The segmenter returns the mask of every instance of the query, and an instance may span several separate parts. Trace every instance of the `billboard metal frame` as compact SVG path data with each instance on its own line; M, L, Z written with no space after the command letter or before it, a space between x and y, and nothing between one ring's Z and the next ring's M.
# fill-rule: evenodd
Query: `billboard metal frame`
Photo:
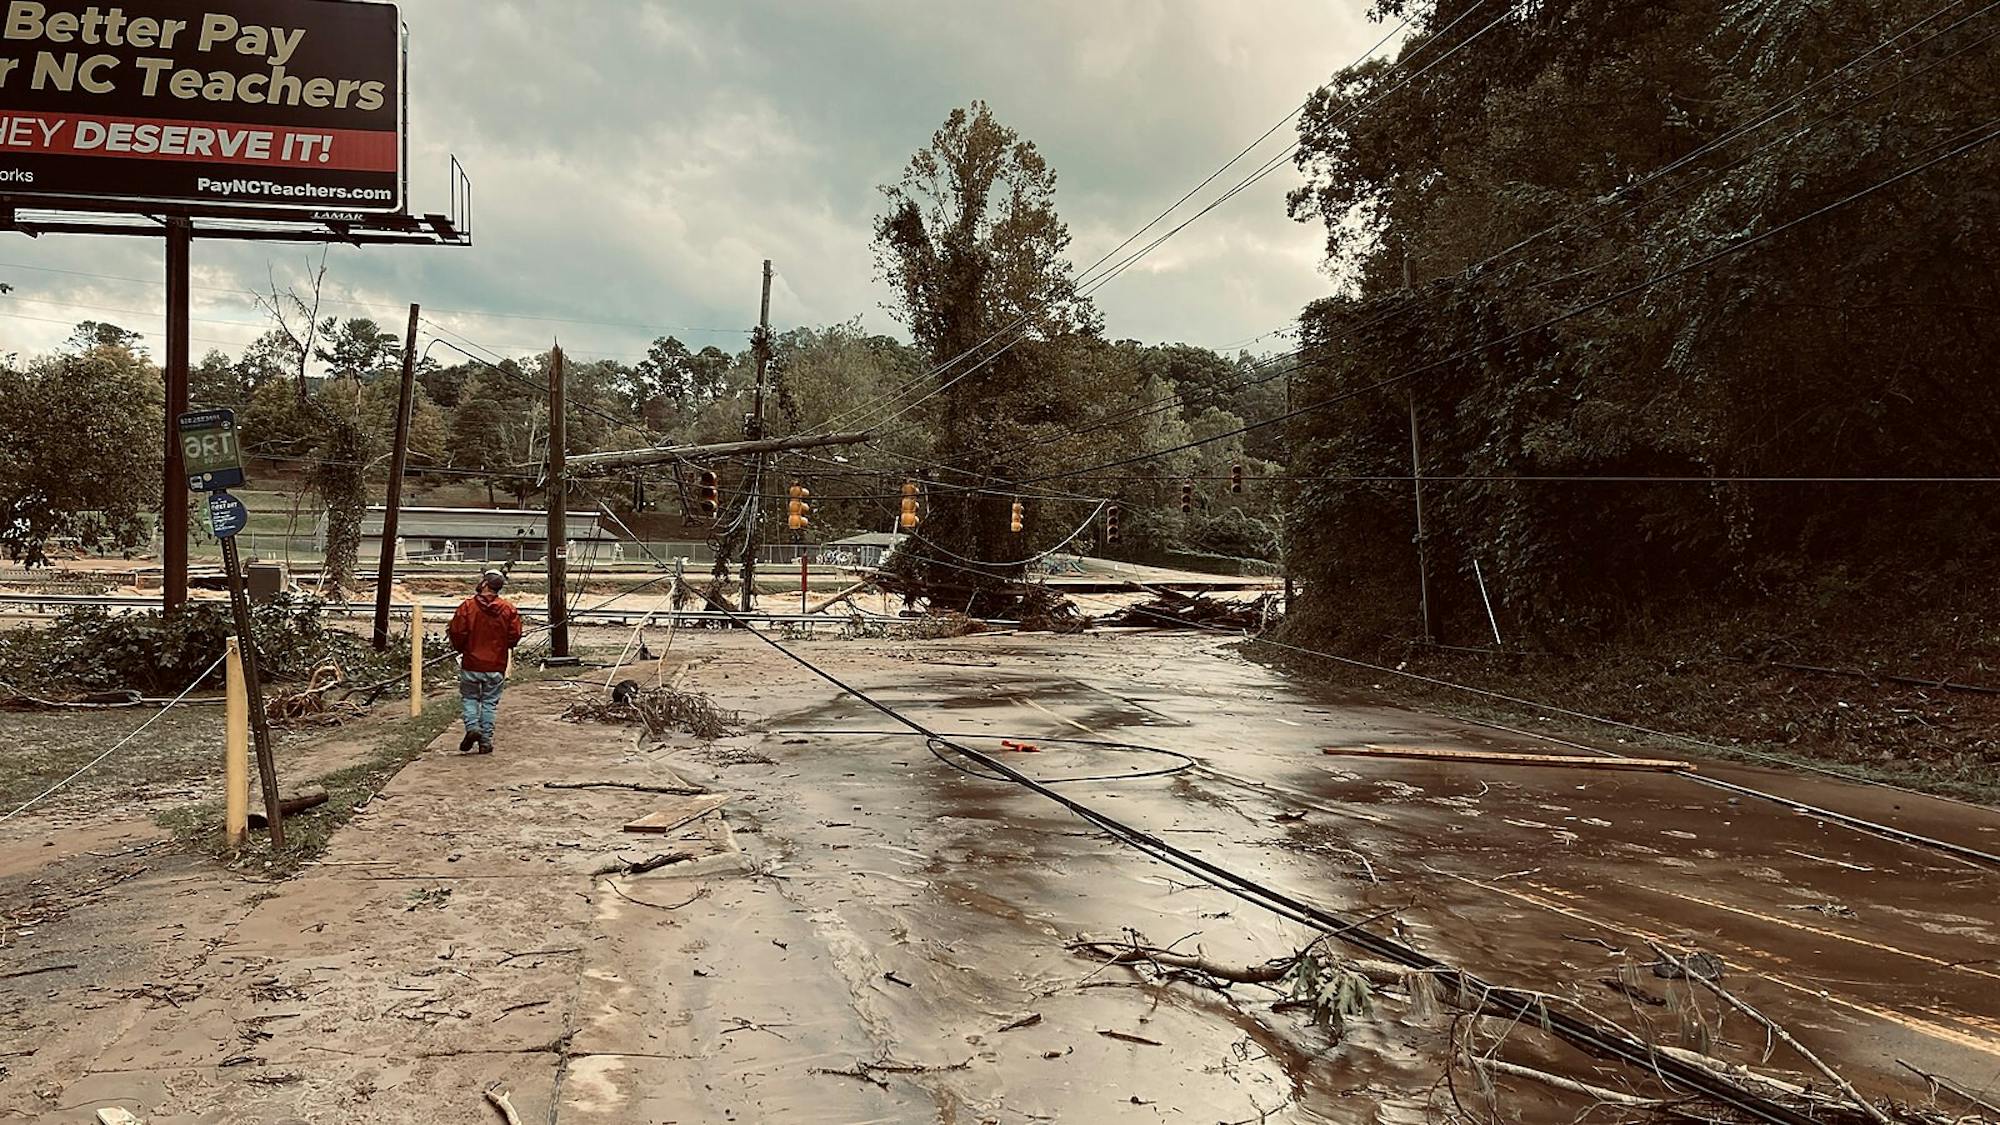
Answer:
M408 152L408 31L397 12L399 85L397 94L398 200L389 208L232 205L113 197L81 197L0 191L0 230L38 238L47 235L98 235L163 239L165 247L166 335L162 513L164 604L170 611L186 601L189 530L187 494L178 419L188 409L189 329L189 265L192 241L271 241L365 245L471 246L472 242L472 183L455 155L449 158L449 210L418 215L410 210Z

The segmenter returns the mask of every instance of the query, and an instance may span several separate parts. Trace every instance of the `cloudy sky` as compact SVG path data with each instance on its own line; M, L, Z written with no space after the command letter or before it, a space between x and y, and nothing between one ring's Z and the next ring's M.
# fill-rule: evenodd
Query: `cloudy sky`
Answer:
M894 332L868 246L879 193L952 108L981 97L1051 160L1079 269L1111 249L1373 44L1387 29L1364 18L1368 0L684 0L668 4L618 0L404 0L410 39L412 207L445 211L447 154L456 153L475 181L474 248L335 248L329 256L329 311L398 323L411 299L443 326L504 354L538 351L555 335L575 354L633 359L660 333L736 350L756 316L759 261L774 259L773 324L781 328L862 318L873 329ZM1327 291L1319 230L1288 222L1281 201L1297 174L1287 165L1197 222L1110 283L1098 297L1111 336L1231 347L1286 325L1304 302ZM138 239L0 235L0 279L16 287L0 300L0 350L32 352L62 340L77 319L104 319L146 332L158 356L161 246ZM260 331L245 289L299 275L308 248L196 242L194 350L236 350ZM1281 151L1293 135L1284 129L1239 168ZM1192 211L1237 177L1234 169L1182 211Z

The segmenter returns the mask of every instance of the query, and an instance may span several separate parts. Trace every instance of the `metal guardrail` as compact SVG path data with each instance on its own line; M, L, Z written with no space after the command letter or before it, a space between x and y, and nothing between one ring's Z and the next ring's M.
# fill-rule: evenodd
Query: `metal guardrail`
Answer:
M709 610L673 610L632 607L581 607L571 612L570 619L602 621L613 624L629 624L649 615L654 621L684 623L714 622L725 623L741 618L757 622L784 623L836 623L857 620L886 625L917 622L924 619L855 611L847 613L768 613L732 614ZM158 596L0 593L0 613L47 613L90 606L138 610L159 609L163 600ZM326 603L323 611L344 618L361 618L372 612L371 606L354 603ZM422 603L425 616L435 622L455 611L460 600L443 601ZM407 620L410 610L409 603L392 603L391 616ZM523 616L533 618L545 616L536 606L522 609Z

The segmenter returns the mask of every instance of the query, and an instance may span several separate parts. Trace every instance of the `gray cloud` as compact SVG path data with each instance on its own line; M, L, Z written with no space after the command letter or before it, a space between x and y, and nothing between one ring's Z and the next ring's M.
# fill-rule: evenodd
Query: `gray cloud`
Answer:
M334 248L328 292L390 323L410 299L435 309L504 311L644 325L641 329L436 312L437 322L504 353L540 349L556 334L575 353L635 356L658 333L735 348L754 317L759 259L776 260L773 320L783 326L862 318L873 328L893 332L867 246L878 192L953 107L983 97L1052 161L1079 268L1110 249L1382 35L1359 0L1087 0L1083 2L685 2L409 0L412 195L418 209L443 209L447 153L456 153L475 179L477 246L469 249ZM1098 297L1112 336L1228 345L1278 327L1331 284L1320 271L1321 234L1285 220L1281 196L1297 179L1288 165L1205 218L1113 282ZM0 302L0 348L32 351L57 342L79 318L106 319L156 333L160 245L131 239L0 236L0 277L17 288ZM256 335L258 317L241 292L299 272L311 248L196 244L195 347L236 347ZM140 278L139 284L8 267L31 266ZM1259 154L1277 153L1292 135L1283 130Z

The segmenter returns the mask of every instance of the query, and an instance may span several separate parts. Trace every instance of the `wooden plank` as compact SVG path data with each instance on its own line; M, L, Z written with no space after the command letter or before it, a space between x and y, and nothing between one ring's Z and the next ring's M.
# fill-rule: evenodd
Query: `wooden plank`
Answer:
M736 799L740 795L733 793L720 793L691 797L671 804L625 824L622 830L634 833L662 834L672 832Z
M1585 769L1665 772L1694 771L1697 766L1687 761L1663 759L1598 757L1577 755L1552 755L1487 751L1473 751L1412 747L1384 747L1369 745L1353 747L1324 746L1322 753L1329 755L1353 756L1527 766L1552 766Z
M145 1125L142 1120L124 1109L114 1107L96 1109L96 1118L99 1125Z

